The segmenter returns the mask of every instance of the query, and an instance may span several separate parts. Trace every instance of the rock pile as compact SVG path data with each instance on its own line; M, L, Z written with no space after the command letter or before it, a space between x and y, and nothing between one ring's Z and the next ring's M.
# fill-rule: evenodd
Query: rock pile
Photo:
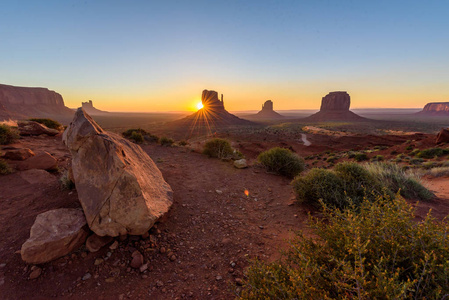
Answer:
M334 92L331 92L324 97L322 99L320 111L313 115L301 120L306 121L317 122L336 121L363 121L368 119L359 116L349 110L350 106L350 97L348 93L343 91L338 91Z
M168 211L172 204L172 191L170 187L164 180L161 173L149 156L137 145L115 134L105 131L80 107L76 112L73 120L63 135L63 140L72 154L72 168L79 199L82 205L89 226L98 236L141 235L148 231L158 219Z
M442 128L438 134L436 140L436 144L447 143L449 143L449 128Z

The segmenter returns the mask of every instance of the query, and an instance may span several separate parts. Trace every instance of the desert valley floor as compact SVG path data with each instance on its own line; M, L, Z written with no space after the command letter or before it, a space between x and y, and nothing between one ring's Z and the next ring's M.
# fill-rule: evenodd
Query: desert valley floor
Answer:
M285 248L294 231L301 230L310 234L306 224L309 213L317 215L318 211L312 207L296 203L289 179L269 173L255 164L258 153L274 146L288 147L303 157L329 152L342 153L354 148L374 148L379 145L384 146L369 155L383 154L387 160L392 152L402 153L410 143L419 148L434 147L435 134L394 135L339 136L333 137L314 132L306 134L311 146L305 146L300 135L290 139L278 134L266 135L224 135L247 157L250 167L246 169L236 169L231 162L210 158L200 153L201 143L197 142L186 146L166 147L155 144L142 145L143 150L153 159L174 191L174 203L168 214L150 231L148 236L129 236L125 238L116 238L118 245L112 241L98 252L90 253L83 247L72 254L39 266L43 273L36 279L28 279L33 268L22 261L18 252L22 244L28 238L30 228L38 214L56 208L80 208L75 189L70 191L62 189L59 181L60 173L42 173L32 176L17 172L1 177L0 194L0 225L3 230L3 236L0 240L0 293L3 299L45 299L49 298L96 299L205 299L229 299L238 295L245 268L251 259L258 258L270 262L280 257L279 251ZM419 202L409 199L417 207L417 219L422 219L431 208L433 215L440 219L449 214L449 177L424 178L424 183L436 193L436 198L428 202ZM58 135L54 137L43 136L22 138L14 146L30 148L36 153L47 151L58 159L59 169L65 169L70 160L70 154ZM149 268L142 272L129 266L131 255L136 249L142 251Z

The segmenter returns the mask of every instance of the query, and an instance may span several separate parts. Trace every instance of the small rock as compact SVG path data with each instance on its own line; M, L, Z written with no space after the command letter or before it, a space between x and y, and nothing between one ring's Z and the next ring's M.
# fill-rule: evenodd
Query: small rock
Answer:
M234 163L234 167L240 169L246 168L248 167L246 159L242 159L238 160L235 160Z
M90 279L92 276L90 273L86 273L82 278L83 281Z
M0 263L0 268L4 268L6 265L6 263L2 263L1 265Z
M104 261L105 260L101 258L97 258L95 261L94 265L97 265L95 266L102 264Z
M221 281L223 279L221 275L217 275L219 276L216 276L216 280L219 281Z
M3 158L11 160L17 160L22 161L27 159L33 156L35 156L35 153L29 149L27 148L23 148L25 149L14 149L7 151L6 152L3 156Z
M118 241L114 241L109 247L110 250L115 250L117 249L119 244L118 245Z
M235 277L235 283L240 286L244 285L243 284L243 280L242 279L237 277L236 279Z
M216 190L217 195L218 194L222 194L223 192L220 190Z
M176 256L175 255L171 255L170 258L171 261L175 261L176 260Z
M261 224L259 227L260 229L264 229L264 228Z
M131 267L136 269L141 267L143 265L144 259L143 255L138 251L137 250L132 253L132 260L130 264Z
M143 272L148 269L148 263L141 265L139 269L141 273L142 272Z
M110 278L106 278L105 281L105 282L110 283L111 283L115 281L115 278L113 277L108 277Z
M156 282L157 287L162 287L164 284L162 281L158 280Z
M98 251L107 244L113 240L113 238L109 236L99 236L95 233L93 234L87 238L86 244L86 248L91 252L96 252Z
M160 253L162 254L166 253L166 248L165 247L161 247L160 249Z
M142 239L147 239L149 236L149 232L148 231L146 232L145 233L141 235Z
M38 278L42 273L42 269L38 267L35 267L32 271L29 276L29 279L32 280Z

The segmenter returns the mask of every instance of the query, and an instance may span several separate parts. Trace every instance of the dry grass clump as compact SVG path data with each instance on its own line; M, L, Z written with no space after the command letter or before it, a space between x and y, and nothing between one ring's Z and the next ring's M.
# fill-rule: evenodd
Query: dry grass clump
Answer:
M244 284L240 299L443 299L449 294L449 224L445 221L437 221L429 215L422 221L418 223L414 220L414 209L400 197L393 198L382 196L373 201L364 200L355 212L353 207L341 210L324 207L323 218L310 217L309 223L314 231L315 237L311 238L298 233L281 260L271 263L265 263L257 260L253 261L246 273L247 279Z
M16 129L12 127L5 124L0 124L0 145L5 145L13 143L13 142L19 138L19 135Z
M215 138L208 140L205 144L203 150L203 154L205 154L211 157L223 159L231 158L233 156L234 152L228 140L219 138Z
M12 173L13 170L12 169L8 164L7 162L2 159L0 159L0 175L4 175Z
M171 138L166 137L162 137L161 136L160 141L161 146L166 146L168 147L173 145L174 144L174 140Z
M158 143L159 141L159 137L148 132L143 129L137 128L139 129L129 129L123 132L122 136L131 140L136 143L140 144L144 142L144 141L152 143Z
M297 155L288 149L276 147L261 153L258 157L258 160L268 171L291 178L301 173L305 168L305 163L303 158Z
M28 120L31 121L33 121L44 125L48 128L50 128L58 130L62 130L63 128L62 124L54 120L46 118L32 118Z

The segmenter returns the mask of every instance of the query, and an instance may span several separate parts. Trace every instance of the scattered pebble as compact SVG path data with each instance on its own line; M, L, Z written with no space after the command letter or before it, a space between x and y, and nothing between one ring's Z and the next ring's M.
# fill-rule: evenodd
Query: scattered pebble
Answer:
M101 258L97 258L94 263L94 265L98 266L99 265L103 263L105 261Z
M118 245L118 241L114 241L109 247L110 250L115 250L117 249L119 244Z
M90 273L86 273L82 278L83 281L90 279L92 276Z
M35 267L32 271L29 276L29 279L32 280L38 278L42 273L42 269L38 267Z

